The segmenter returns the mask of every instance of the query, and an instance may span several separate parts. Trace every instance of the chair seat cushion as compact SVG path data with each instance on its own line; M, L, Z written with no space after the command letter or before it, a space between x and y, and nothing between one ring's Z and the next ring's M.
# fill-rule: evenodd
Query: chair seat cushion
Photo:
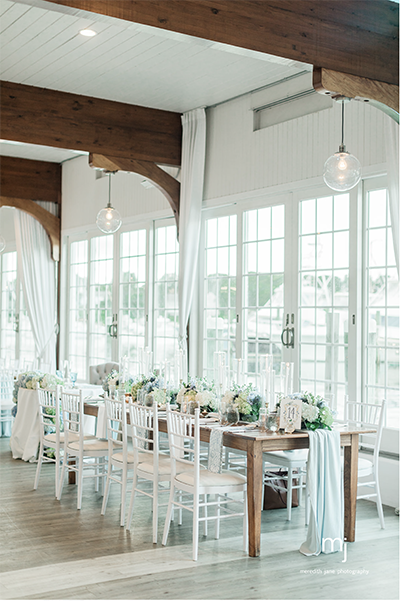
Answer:
M366 459L362 457L358 457L358 476L366 476L373 473L373 464L371 460ZM342 455L341 459L342 465L342 472L343 470L344 458Z
M171 475L171 461L169 456L164 456L159 453L158 470L159 475ZM138 469L143 472L150 474L154 473L153 459L153 455L148 455L148 459L143 462L139 462ZM176 466L177 472L188 468L187 464L177 461Z
M56 435L55 433L51 433L46 435L45 434L44 440L45 442L56 443ZM64 442L65 437L64 436L64 432L60 432L60 443L63 444ZM85 440L94 439L95 437L96 436L90 435L84 435ZM74 436L70 433L69 437L70 441L76 439L77 441L78 437Z
M104 451L104 455L108 455L108 441L106 440L94 438L95 439L89 439L84 441L83 448L84 452L95 452ZM79 441L74 441L68 445L68 449L79 452Z
M267 462L278 466L291 467L301 467L307 462L309 450L307 449L295 449L297 450L264 452L263 455L263 460Z
M123 463L123 452L119 452L112 455L112 459L117 461ZM133 465L134 463L134 454L130 452L128 452L127 455L127 463Z
M200 486L209 487L234 486L246 484L246 477L238 473L226 470L224 470L220 473L216 473L205 469L200 469ZM175 481L180 482L194 487L194 471L185 471L176 475Z

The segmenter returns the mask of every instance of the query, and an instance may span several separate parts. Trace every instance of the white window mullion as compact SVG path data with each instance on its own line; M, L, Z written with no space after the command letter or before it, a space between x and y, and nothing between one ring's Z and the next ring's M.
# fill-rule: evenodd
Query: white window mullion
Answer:
M237 263L236 286L236 358L240 358L243 359L243 210L238 212L237 221Z

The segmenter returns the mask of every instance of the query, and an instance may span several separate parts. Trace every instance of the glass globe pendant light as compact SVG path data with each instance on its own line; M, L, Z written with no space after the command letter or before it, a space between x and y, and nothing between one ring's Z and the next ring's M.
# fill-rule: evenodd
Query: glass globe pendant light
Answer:
M115 172L109 172L109 193L107 206L99 211L97 215L96 222L97 227L104 233L109 234L115 233L121 226L122 220L120 214L117 210L112 207L111 202L111 177Z
M0 235L0 253L1 253L5 250L6 244L6 242L3 236Z
M327 159L324 166L323 174L323 178L327 186L336 191L348 191L358 184L361 178L361 165L357 158L346 151L344 143L344 104L345 100L343 97L342 102L342 139L339 147L339 151Z

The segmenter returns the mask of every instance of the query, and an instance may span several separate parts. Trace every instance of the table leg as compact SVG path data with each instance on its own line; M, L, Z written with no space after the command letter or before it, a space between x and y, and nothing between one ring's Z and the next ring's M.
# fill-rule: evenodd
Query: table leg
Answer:
M68 473L68 484L76 484L76 472L72 470L69 470ZM77 464L76 463L75 459L69 459L68 463L73 465Z
M248 525L249 557L258 557L260 553L261 521L261 507L263 478L262 477L262 447L260 442L254 441L249 441L247 453L247 489L248 511Z
M358 468L358 458L359 434L351 434L350 446L344 446L344 536L346 541L351 542L355 542L355 528L356 512L357 490Z

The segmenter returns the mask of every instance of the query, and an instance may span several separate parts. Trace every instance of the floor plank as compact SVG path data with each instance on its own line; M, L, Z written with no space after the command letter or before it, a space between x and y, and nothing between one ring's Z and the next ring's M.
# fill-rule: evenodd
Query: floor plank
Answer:
M294 509L292 522L286 522L286 510L262 512L261 557L249 558L241 551L241 519L222 522L220 540L214 540L212 525L208 537L200 537L199 562L191 562L191 518L186 514L182 526L172 523L167 548L160 545L166 507L160 509L159 545L152 545L151 515L149 499L138 499L131 534L119 527L119 486L112 486L106 516L100 516L102 499L90 482L85 482L82 509L76 511L76 486L66 486L60 503L54 499L54 465L43 466L38 491L32 490L36 465L12 459L7 438L0 440L0 475L1 493L0 520L1 534L0 557L0 590L2 599L399 599L398 566L398 519L392 508L385 507L386 530L381 530L375 504L367 501L358 501L356 542L347 545L348 557L344 564L342 553L305 558L298 550L306 535L303 508Z

